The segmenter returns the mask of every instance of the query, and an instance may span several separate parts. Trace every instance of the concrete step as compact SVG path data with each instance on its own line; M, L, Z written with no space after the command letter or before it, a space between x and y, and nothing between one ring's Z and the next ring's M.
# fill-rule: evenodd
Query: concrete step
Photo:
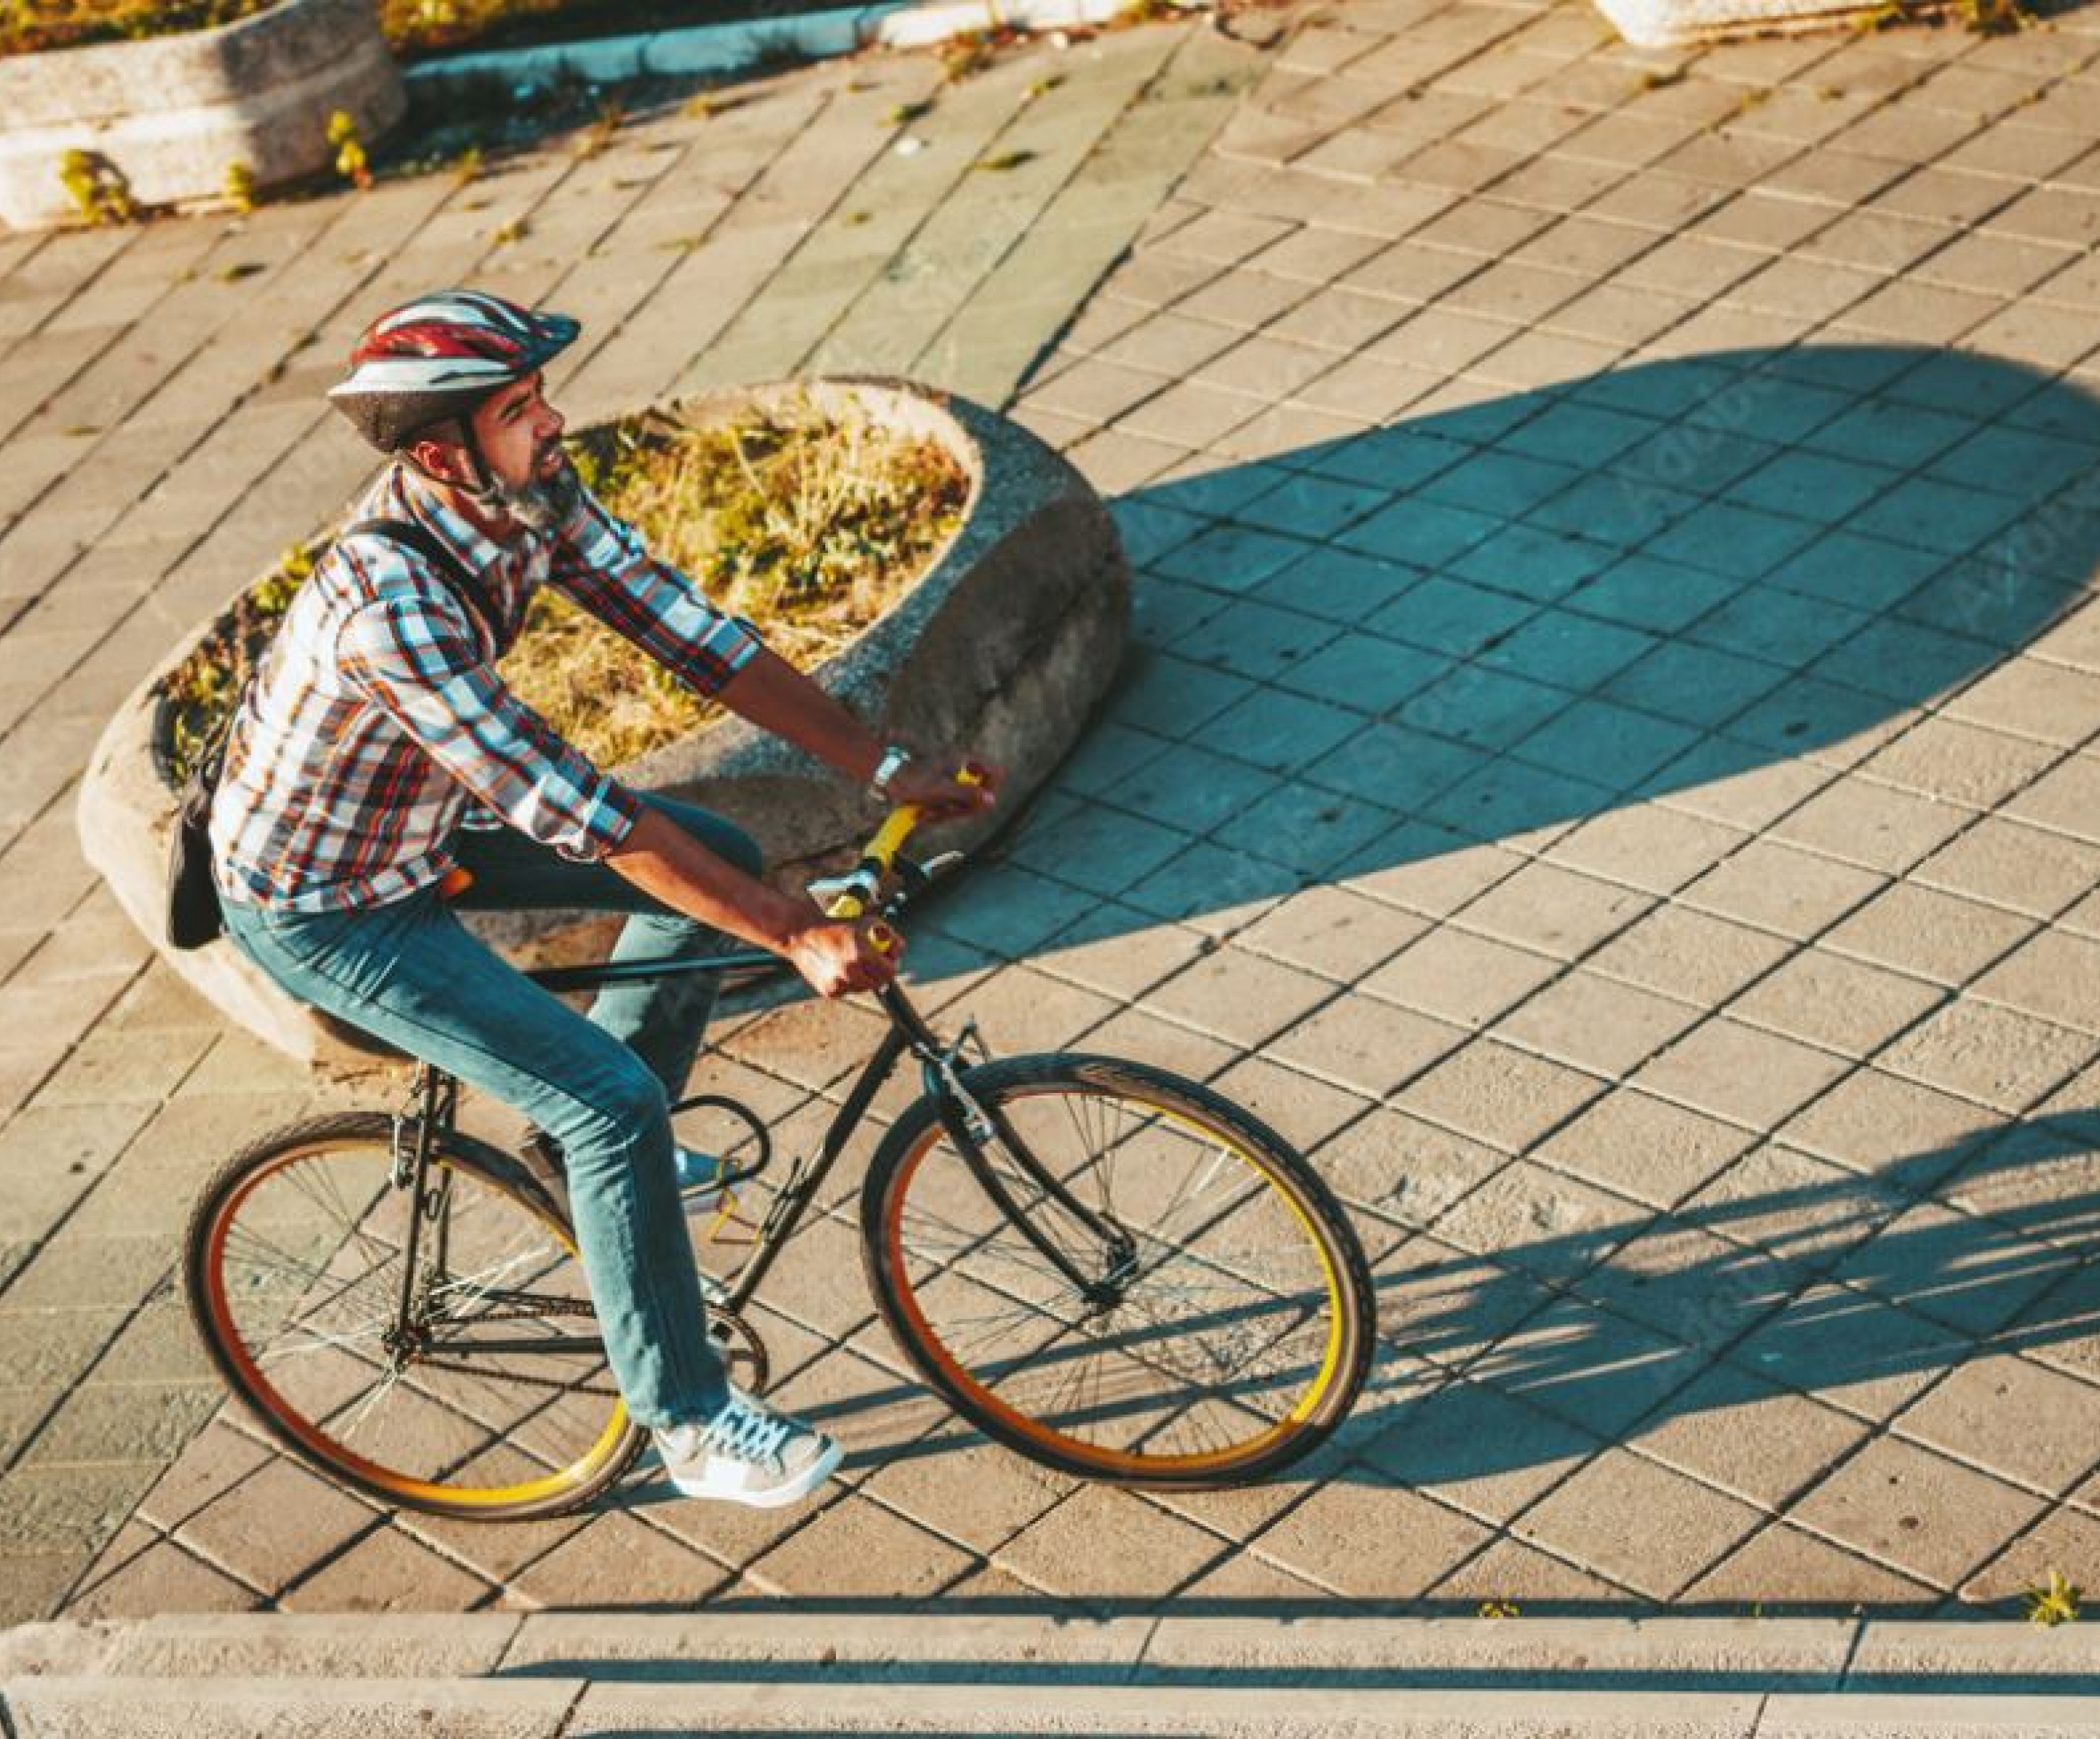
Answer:
M1380 1732L1502 1737L1631 1733L1736 1739L1891 1735L2049 1736L2100 1732L2100 1636L2081 1627L1838 1619L1475 1619L1115 1618L829 1609L784 1604L778 1612L186 1618L24 1626L0 1634L0 1714L14 1739L297 1734L303 1739L388 1739L395 1733L533 1739L676 1731L1262 1734Z

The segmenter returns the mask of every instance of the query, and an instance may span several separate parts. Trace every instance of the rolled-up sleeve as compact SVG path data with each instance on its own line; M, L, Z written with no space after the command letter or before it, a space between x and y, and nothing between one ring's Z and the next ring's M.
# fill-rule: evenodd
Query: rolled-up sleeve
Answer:
M640 534L586 492L561 530L553 554L548 580L600 620L641 648L700 695L713 695L761 648L763 639L752 623L715 607L689 576L651 555Z
M382 598L362 607L345 620L338 645L339 669L457 782L492 812L522 832L575 858L598 859L624 841L641 814L638 797L602 771L510 691L483 655L479 640L455 601L418 593Z

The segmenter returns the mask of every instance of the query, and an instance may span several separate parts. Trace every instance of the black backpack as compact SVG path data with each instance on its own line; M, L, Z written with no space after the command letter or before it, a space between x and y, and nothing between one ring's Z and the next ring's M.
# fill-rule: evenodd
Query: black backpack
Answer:
M227 738L240 703L237 700L194 762L181 791L170 840L166 888L166 930L169 944L179 951L201 948L223 932L223 920L214 874L208 823L223 768ZM462 598L495 633L500 619L480 579L424 526L410 520L379 518L359 520L339 532L338 539L358 535L382 536L415 550L450 579Z

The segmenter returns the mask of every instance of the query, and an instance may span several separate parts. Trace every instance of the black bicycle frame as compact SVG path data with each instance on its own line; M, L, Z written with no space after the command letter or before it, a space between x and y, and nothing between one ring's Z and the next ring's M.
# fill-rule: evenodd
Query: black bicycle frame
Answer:
M980 1185L1013 1225L1081 1291L1092 1295L1105 1278L1081 1269L1035 1223L994 1171L969 1121L972 1107L960 1101L951 1082L954 1061L898 984L893 981L876 991L891 1024L835 1115L814 1159L796 1161L760 1227L757 1248L728 1290L725 1302L734 1311L747 1304L858 1127L867 1108L906 1053L918 1057L926 1091L933 1097L941 1121ZM651 982L703 970L743 978L778 969L776 956L754 951L693 960L615 962L533 970L527 975L543 987L558 992L593 991L610 985ZM989 1110L982 1114L1036 1186L1064 1208L1117 1258L1127 1252L1128 1238L1076 1198L1035 1156L1002 1114Z

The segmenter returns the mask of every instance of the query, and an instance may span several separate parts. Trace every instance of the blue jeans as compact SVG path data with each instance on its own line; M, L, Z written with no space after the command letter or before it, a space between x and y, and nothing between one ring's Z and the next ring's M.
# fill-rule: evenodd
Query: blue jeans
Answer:
M587 1017L532 982L465 929L453 907L494 911L569 907L629 913L612 958L700 957L721 951L720 933L667 909L602 864L575 863L506 828L462 832L459 858L475 880L452 903L432 889L380 907L346 912L289 913L226 903L227 929L243 951L289 993L515 1107L561 1144L577 1240L613 1374L634 1418L650 1428L708 1419L727 1401L724 1368L708 1335L695 1261L675 1177L668 1103L682 1094L715 997L712 973L601 991ZM706 811L653 797L646 799L726 860L755 875L761 866L758 847L739 828Z

